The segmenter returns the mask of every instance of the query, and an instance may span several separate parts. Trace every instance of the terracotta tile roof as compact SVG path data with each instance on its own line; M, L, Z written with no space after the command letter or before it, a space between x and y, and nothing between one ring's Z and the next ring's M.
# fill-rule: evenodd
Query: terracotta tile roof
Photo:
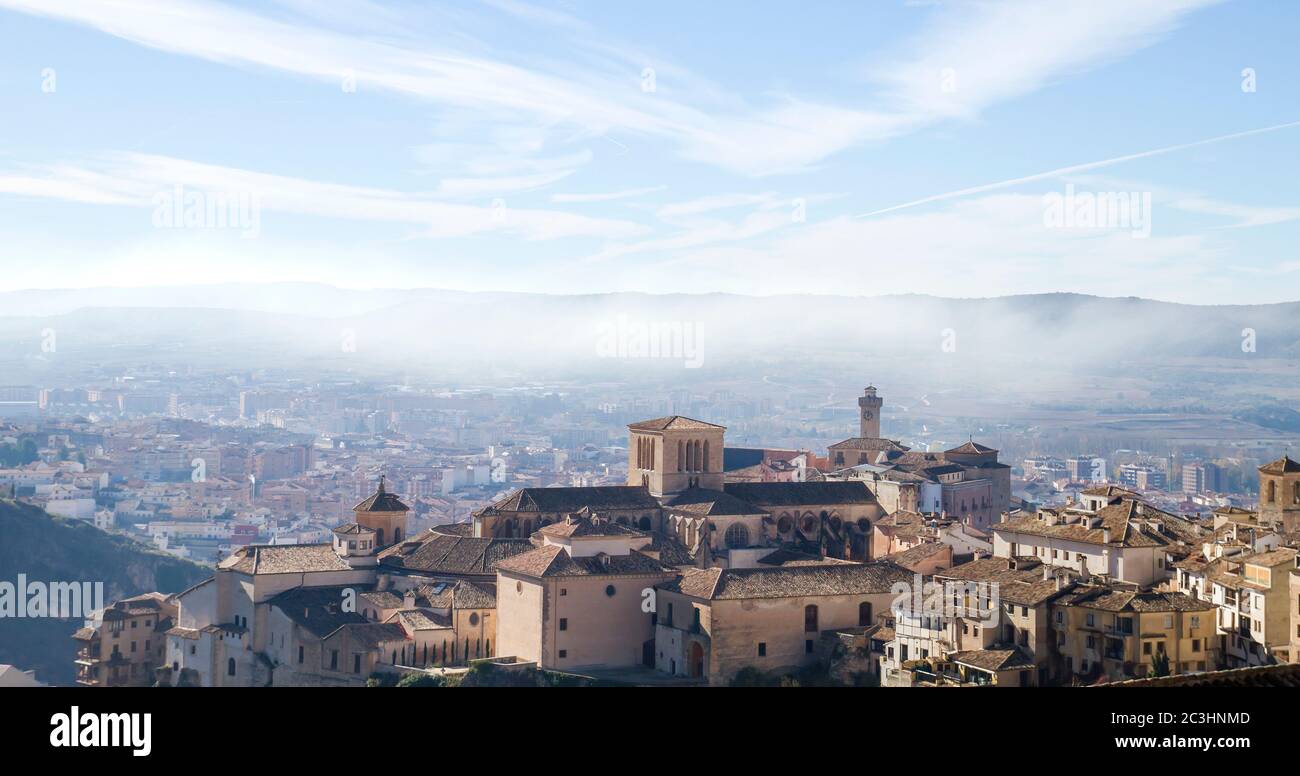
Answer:
M1050 524L1036 516L1013 518L989 527L994 532L1005 531L1101 545L1105 543L1105 530L1110 529L1110 544L1129 548L1166 546L1171 542L1161 536L1145 531L1140 524L1141 519L1157 519L1160 511L1132 499L1125 499L1117 503L1106 506L1097 512L1096 517L1101 518L1101 524L1094 528L1087 528L1082 522Z
M333 529L333 533L339 535L352 535L375 534L375 530L358 524L354 522L345 524Z
M1034 668L1035 664L1032 658L1018 647L1007 649L992 649L972 650L950 653L946 659L964 665L991 672L1014 670L1025 670Z
M413 633L418 631L445 630L452 629L450 618L437 613L417 608L399 610L387 622L395 622L401 625L405 633Z
M1267 474L1276 474L1295 473L1300 472L1300 463L1289 458L1289 455L1285 455L1276 460L1259 467L1257 471Z
M1212 602L1200 600L1183 593L1167 592L1142 592L1090 585L1077 587L1063 595L1056 603L1063 606L1074 606L1112 612L1132 611L1138 613L1153 613L1183 611L1191 612L1212 610L1216 608Z
M393 494L387 492L382 477L377 491L368 498L355 506L353 511L368 512L406 512L410 509Z
M366 623L366 619L360 612L344 611L344 593L352 586L330 586L328 587L294 588L272 597L269 601L272 607L279 610L294 623L317 638L324 638L345 625L353 623Z
M724 429L726 427L677 415L632 423L628 425L629 429L646 431L687 430Z
M240 548L218 564L219 568L247 574L272 574L351 570L347 563L335 553L331 544L300 544L296 545L250 545Z
M393 609L401 607L403 602L403 598L390 591L366 591L358 594L358 597L369 602L382 609Z
M353 623L342 626L347 631L352 644L367 650L373 650L385 643L410 640L406 632L398 623L379 623L368 622L359 624Z
M454 575L488 575L493 574L498 563L509 557L530 551L534 546L526 539L498 539L450 536L429 531L420 535L417 539L393 546L380 553L380 566L393 566L421 572Z
M474 582L459 580L453 583L437 583L418 586L418 592L428 603L429 607L447 609L473 609L496 608L496 583Z
M606 576L643 576L666 575L671 571L654 559L640 552L633 551L626 555L607 555L602 553L594 556L573 558L563 547L552 545L539 548L516 556L499 564L498 570L538 578L551 577Z
M999 452L995 449L975 442L972 440L957 447L945 451L946 453L961 454L981 454L994 453Z
M678 592L695 597L716 600L762 598L773 598L888 593L896 583L913 581L913 573L891 563L876 562L864 564L845 563L767 568L721 569L686 569L680 579L660 585L660 589Z
M582 512L571 514L563 520L540 528L537 532L546 536L566 538L597 537L645 537L645 533L608 519L593 515L589 509L584 508Z
M887 560L909 569L914 565L938 555L951 552L951 546L940 542L931 541L922 543L905 550L883 556L881 560Z
M645 486L596 486L585 487L525 488L516 491L480 511L480 514L490 514L520 512L565 513L577 512L587 507L598 512L610 510L656 510L661 507Z
M827 450L836 451L864 451L868 452L881 451L890 451L905 452L910 449L899 442L884 438L854 437L830 445Z
M685 512L693 515L706 516L731 516L765 514L763 510L748 502L726 492L702 488L691 488L671 498L664 506L672 511Z
M450 536L472 537L474 528L473 524L470 520L465 522L453 523L433 526L430 530L433 532Z

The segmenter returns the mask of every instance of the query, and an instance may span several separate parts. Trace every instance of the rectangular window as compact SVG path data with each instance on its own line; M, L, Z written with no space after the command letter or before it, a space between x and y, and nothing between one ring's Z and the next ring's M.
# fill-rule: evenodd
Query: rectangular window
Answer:
M559 650L558 655L559 658L562 659L567 658L567 650Z
M358 653L354 653L354 658L353 673L361 673L361 655Z
M762 657L766 656L766 643L760 642L757 648L757 652L758 656Z
M805 640L805 654L812 654L814 646L813 640Z
M300 645L298 648L298 663L301 664L303 663L305 658L304 651L304 647Z
M330 670L338 670L338 650L331 650L331 657Z
M567 618L560 618L559 623L559 631L567 631Z

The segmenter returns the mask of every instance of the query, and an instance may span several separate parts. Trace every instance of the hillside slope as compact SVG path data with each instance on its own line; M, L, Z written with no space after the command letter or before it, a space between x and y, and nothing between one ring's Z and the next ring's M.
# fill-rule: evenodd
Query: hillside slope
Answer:
M25 574L28 581L103 582L105 603L149 591L178 592L211 575L210 569L150 550L126 538L105 533L82 521L53 517L38 508L0 498L0 580L16 586L19 574ZM83 623L82 619L24 618L0 618L0 663L10 663L25 669L35 669L41 681L62 685L75 683L74 661L76 646L70 637Z

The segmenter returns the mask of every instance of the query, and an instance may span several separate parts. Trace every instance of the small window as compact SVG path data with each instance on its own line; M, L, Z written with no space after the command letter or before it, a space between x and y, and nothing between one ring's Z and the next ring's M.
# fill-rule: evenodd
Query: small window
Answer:
M608 585L605 589L605 594L610 597L613 597L616 593L616 589L614 585Z
M227 672L228 676L236 676L236 662L234 658L229 658L227 665Z
M298 663L301 664L305 661L305 656L304 647L300 645L298 648Z
M567 618L560 618L559 623L559 631L567 631Z
M559 659L563 659L567 658L567 650L559 650L558 655Z
M567 596L567 588L560 588L559 595L562 596Z
M766 648L767 646L765 642L759 642L757 649L757 653L760 658L766 656Z
M805 654L812 654L814 647L814 641L810 639L805 641Z

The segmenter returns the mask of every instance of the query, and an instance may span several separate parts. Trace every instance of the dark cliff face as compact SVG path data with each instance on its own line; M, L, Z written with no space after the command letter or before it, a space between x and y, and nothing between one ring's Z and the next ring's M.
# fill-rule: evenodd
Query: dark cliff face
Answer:
M211 575L211 570L190 562L161 554L126 538L105 533L82 521L53 517L35 507L0 499L0 581L16 585L20 573L30 582L103 582L105 605L121 598L153 591L177 593ZM10 663L25 669L35 669L39 680L55 684L73 684L75 676L73 661L77 646L70 637L83 623L83 618L4 618L0 618L0 663Z

